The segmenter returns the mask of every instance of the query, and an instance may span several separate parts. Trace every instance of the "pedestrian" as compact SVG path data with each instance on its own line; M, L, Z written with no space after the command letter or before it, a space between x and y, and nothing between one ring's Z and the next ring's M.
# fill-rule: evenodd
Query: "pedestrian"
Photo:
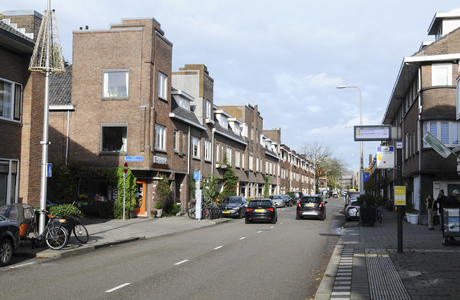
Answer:
M441 230L444 231L444 225L443 212L443 208L446 200L446 196L444 195L444 191L442 188L439 192L439 194L436 200L438 204L439 211L441 220Z
M435 230L434 227L434 217L437 212L437 201L434 199L433 198L431 194L427 196L426 202L426 206L428 217L428 229L431 230Z

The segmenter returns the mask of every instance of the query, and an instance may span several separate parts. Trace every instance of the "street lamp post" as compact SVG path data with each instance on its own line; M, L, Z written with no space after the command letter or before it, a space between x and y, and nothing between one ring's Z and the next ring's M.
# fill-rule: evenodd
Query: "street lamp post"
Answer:
M360 160L359 187L360 194L364 194L363 167L363 141L360 141ZM363 125L362 108L362 93L361 89L357 86L353 86L341 85L342 86L337 86L338 89L351 88L355 88L359 90L360 98L360 125Z

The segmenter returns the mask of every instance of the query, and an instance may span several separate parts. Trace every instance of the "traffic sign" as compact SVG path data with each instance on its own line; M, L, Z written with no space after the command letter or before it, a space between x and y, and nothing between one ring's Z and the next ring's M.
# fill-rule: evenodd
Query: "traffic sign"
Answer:
M128 169L128 164L126 161L123 166L123 169L124 173L127 173Z

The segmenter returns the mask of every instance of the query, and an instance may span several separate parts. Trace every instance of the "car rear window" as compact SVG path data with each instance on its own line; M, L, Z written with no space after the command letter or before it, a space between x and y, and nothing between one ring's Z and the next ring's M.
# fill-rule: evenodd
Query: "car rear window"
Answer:
M272 205L271 201L269 200L253 200L249 203L248 207L260 207L258 206L267 207L271 207Z
M223 199L222 200L221 204L237 204L241 203L240 197L227 197Z
M317 197L302 197L301 200L302 203L319 203L321 202L321 198Z

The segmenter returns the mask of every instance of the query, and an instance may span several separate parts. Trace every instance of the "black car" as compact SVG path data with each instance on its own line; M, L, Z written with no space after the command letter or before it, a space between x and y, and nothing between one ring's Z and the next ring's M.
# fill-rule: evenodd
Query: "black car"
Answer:
M18 223L12 222L0 214L0 268L9 264L12 258L14 250L16 250L19 244L20 238L20 232Z
M305 195L300 198L300 200L297 205L296 219L300 219L306 217L313 217L318 218L322 220L326 220L326 207L327 201L323 201L322 195Z
M248 202L244 197L236 196L227 196L222 199L218 205L222 212L222 216L225 217L234 217L241 218L245 215L246 211L246 209L248 206Z
M291 202L295 205L299 204L298 203L298 202L303 195L303 193L299 191L293 193L292 201L294 202Z
M245 222L247 224L254 222L270 222L276 225L277 219L277 211L271 200L272 199L265 198L263 199L254 199L250 201L246 211Z
M280 195L285 199L285 202L286 206L292 206L293 202L292 203L292 199L289 195L285 194L284 195Z

